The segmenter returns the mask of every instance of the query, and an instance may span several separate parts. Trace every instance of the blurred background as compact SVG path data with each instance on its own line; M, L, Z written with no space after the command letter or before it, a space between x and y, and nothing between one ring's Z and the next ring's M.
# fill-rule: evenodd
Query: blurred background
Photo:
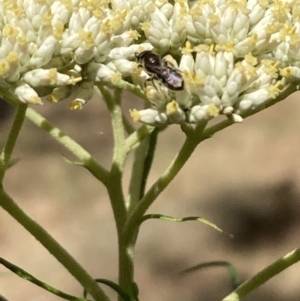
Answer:
M140 301L219 301L231 291L230 279L226 268L212 268L198 271L183 277L177 274L182 270L203 262L219 260L229 261L238 269L241 279L245 280L290 251L299 247L300 235L300 117L299 93L263 112L249 118L222 131L200 145L186 165L173 182L160 196L148 212L165 214L178 217L198 215L206 218L234 235L233 239L203 224L195 222L171 223L155 220L145 221L140 232L136 252L136 281L140 288ZM6 173L5 189L26 212L44 227L96 278L106 278L117 281L116 231L108 197L103 186L82 168L67 164L63 158L74 159L71 155L45 133L27 120L22 131L13 156L21 160ZM0 207L0 256L24 269L43 281L70 294L81 296L83 290L74 278L29 234ZM81 144L108 168L112 152L112 135L109 116L102 101L93 99L80 111L69 111L67 102L34 107L53 123ZM300 301L300 265L296 264L242 300ZM0 266L0 294L10 301L55 301L61 299L26 281ZM181 146L184 138L179 126L173 125L161 134L148 187L161 175ZM7 110L1 105L0 143L2 147L13 119L13 110ZM129 108L140 108L142 103L127 93L124 102L124 112L128 112ZM128 161L123 185L127 191L132 155ZM103 286L108 294L116 299L115 295L110 289Z

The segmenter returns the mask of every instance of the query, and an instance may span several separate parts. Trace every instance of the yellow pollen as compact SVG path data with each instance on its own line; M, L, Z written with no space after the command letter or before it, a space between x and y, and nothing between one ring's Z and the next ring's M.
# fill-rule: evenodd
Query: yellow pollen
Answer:
M245 56L245 61L249 64L253 66L256 66L258 62L256 57L255 57L250 53L246 55Z
M212 7L213 9L215 5L215 4L213 0L200 0L199 2L204 5L205 4L206 4Z
M298 5L294 5L292 9L292 15L295 22L299 22L300 18L300 6Z
M2 33L4 38L5 37L12 38L17 36L19 32L19 28L17 27L15 27L9 24L6 24L4 27Z
M19 61L18 54L16 51L13 51L9 52L9 53L6 58L8 63L10 64L14 64L18 62Z
M140 26L142 30L146 33L150 28L151 26L149 22L142 22L144 23L140 23Z
M140 114L138 110L134 109L129 111L130 113L130 115L134 122L138 122L140 119Z
M175 114L179 108L179 104L174 100L173 100L167 104L166 109L166 114L169 116Z
M291 68L289 67L287 67L280 70L280 75L284 77L288 77L292 76L293 72Z
M276 61L265 59L261 61L261 62L264 68L264 70L267 74L272 76L276 75L277 78L277 73L279 69L280 62L278 61Z
M138 32L137 30L131 30L129 31L129 35L132 39L137 40L139 40L137 39L141 37L141 36Z
M247 15L251 12L250 11L247 7L247 1L245 0L240 0L236 1L231 1L229 4L230 8L234 10L235 11L240 12L246 15Z
M69 84L74 85L75 85L79 82L82 81L82 77L78 76L80 77L75 77L71 76L69 82Z
M50 25L51 23L51 21L53 17L51 10L50 8L42 17L41 20L41 24L44 25Z
M267 8L269 5L269 1L267 0L259 0L258 2L261 7L263 8Z
M0 64L0 76L3 76L9 71L10 67L9 63L5 61L1 61Z
M282 1L274 1L274 7L272 11L273 17L278 21L282 23L283 22L287 21L287 20L289 13L289 7L288 3L286 3Z
M193 51L198 52L198 53L201 52L209 52L210 48L209 46L204 44L199 44L201 45L198 45L194 47L193 46Z
M34 96L30 97L27 101L28 103L33 104L37 104L41 105L43 104L40 97L36 96Z
M93 9L93 14L97 19L102 20L105 16L104 11L99 7L97 8L94 10Z
M46 99L48 102L55 103L59 102L59 99L55 96L57 95L51 94L47 96Z
M207 115L211 117L216 117L218 116L220 111L218 107L214 104L209 104L208 108L207 109Z
M74 100L70 102L70 109L73 110L81 110L83 107L83 105L82 101L78 100Z
M211 26L214 26L219 24L220 23L220 19L218 15L214 14L210 13L212 14L209 14L208 18Z
M257 76L257 69L255 67L251 66L247 66L246 70L245 67L243 71L242 69L241 72L243 72L247 75L248 75L252 78L256 78Z
M18 36L17 39L17 43L21 46L23 46L27 44L27 40L25 36Z
M184 48L182 50L182 54L184 55L188 55L192 53L193 51L191 43L188 41L187 41Z
M84 46L86 50L92 49L91 48L95 45L92 32L89 31L87 32L82 29L79 32L79 34L81 38L85 45Z
M49 69L49 77L50 83L51 85L55 85L56 84L57 76L57 70L56 68L53 68Z
M221 43L216 45L215 47L215 51L220 51L233 52L234 47L234 43L232 42L228 42L227 44L223 44Z
M191 12L189 12L192 17L196 19L200 18L203 15L202 10L200 5L196 5L189 11Z
M122 74L121 73L117 71L118 72L114 72L116 73L112 75L111 79L111 83L114 85L118 85L122 78Z
M267 89L270 95L270 98L276 98L280 91L279 85L280 87L281 83L280 81L278 82L274 85L270 85Z
M19 6L17 3L17 1L9 1L5 0L4 3L5 10L9 11L15 15L15 17L19 19L24 18L25 14L23 7Z
M279 31L282 26L282 24L280 24L277 22L278 23L274 22L272 23L267 25L265 29L266 33L268 33L270 35L277 32L278 31Z
M197 87L203 87L204 85L204 79L198 75L194 74L193 79L193 83L196 84Z
M105 33L111 33L112 31L112 29L111 20L108 19L104 21L101 25L101 31L103 31Z
M56 39L59 40L63 37L62 36L64 30L64 26L63 22L59 21L58 23L57 21L57 25L53 30L53 34Z
M213 43L209 48L209 54L213 56L215 55L215 51L214 50L215 46Z

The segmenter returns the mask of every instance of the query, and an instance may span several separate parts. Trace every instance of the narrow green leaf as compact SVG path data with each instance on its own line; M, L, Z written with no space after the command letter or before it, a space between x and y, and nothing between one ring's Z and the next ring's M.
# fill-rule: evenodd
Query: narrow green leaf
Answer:
M213 262L209 262L198 264L182 271L179 273L182 275L190 274L190 273L201 270L202 269L213 267L218 267L220 266L227 267L228 271L230 275L232 286L232 290L236 289L241 283L239 279L237 271L235 267L230 263L226 261L211 261Z
M30 274L21 268L15 265L0 257L0 264L1 264L20 277L31 282L40 287L57 296L66 300L73 301L87 301L87 300L83 298L79 298L65 293L41 281ZM2 301L1 299L0 297L0 301Z
M108 286L116 292L117 292L120 297L125 301L131 301L130 296L124 292L122 288L119 285L112 281L106 279L100 278L98 278L94 280L96 281L96 282L104 284ZM84 298L88 297L87 296L87 292L85 289L83 293Z
M224 233L230 236L231 237L233 237L234 236L224 231L215 224L208 220L204 218L197 216L190 216L181 218L177 218L165 215L159 214L146 214L148 215L144 215L141 220L141 223L147 220L152 219L159 219L164 221L175 222L195 221L197 221L205 224L209 226L222 233Z

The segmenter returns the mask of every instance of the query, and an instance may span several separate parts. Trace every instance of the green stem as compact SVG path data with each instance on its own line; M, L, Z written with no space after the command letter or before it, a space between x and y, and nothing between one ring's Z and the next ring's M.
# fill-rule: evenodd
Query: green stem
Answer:
M202 126L195 129L190 128L186 129L187 137L181 149L168 168L160 178L154 183L150 189L135 207L132 211L128 218L124 228L122 236L123 240L122 243L124 246L125 253L128 257L127 264L127 276L133 278L133 270L134 272L133 259L134 249L137 237L141 219L144 214L157 197L167 186L171 182L181 169L190 157L193 152L199 143L204 126Z
M25 117L27 106L26 104L20 103L17 108L17 110L13 124L3 151L1 154L0 165L0 183L2 183L12 155L13 150L22 127Z
M128 149L126 143L124 127L121 106L121 101L122 89L115 89L114 97L113 98L106 87L98 86L106 103L111 116L114 141L114 150L112 164L107 189L110 199L116 225L118 237L119 272L119 285L124 291L130 294L130 288L133 281L132 263L133 259L133 250L129 250L127 245L124 243L124 239L122 235L125 222L127 218L127 210L125 205L125 201L122 184L122 177L123 175L125 162L128 154ZM120 301L121 297L119 297Z
M67 149L75 156L80 159L86 169L90 171L92 175L93 175L105 185L107 184L108 178L108 173L84 148L56 127L49 122L42 116L31 108L27 108L26 117L37 126L42 129L49 133L53 138L61 144Z
M0 264L1 264L20 277L28 281L29 281L55 295L66 300L73 301L89 301L85 299L87 298L78 298L78 297L67 294L53 287L46 283L41 281L32 275L21 268L15 265L0 257Z
M114 143L114 151L112 160L112 164L107 183L107 189L109 194L112 207L116 224L117 231L118 235L122 232L123 227L127 214L125 204L125 199L123 193L122 183L122 179L124 167L128 152L126 144L124 129L122 112L121 107L121 97L122 93L121 89L115 89L114 97L112 97L110 93L106 87L99 86L102 95L106 103L111 116L113 133Z
M140 190L139 199L140 200L144 196L147 182L148 178L152 165L156 148L158 136L159 132L161 132L161 129L157 128L155 128L155 130L151 133L150 138L148 150L146 156L144 160L144 164L143 173L141 177L142 181Z
M125 115L123 113L122 117L124 129L126 130L127 134L131 134L130 135L134 133L135 131L135 129L128 119L127 119Z
M5 192L2 186L0 188L0 206L6 211L20 224L30 233L53 255L78 281L97 301L109 301L109 299L106 295L94 280L64 248L53 238L41 226L27 215Z
M137 130L129 136L126 140L126 145L128 150L130 150L140 144L143 140L144 139L154 131L155 127L146 125L143 125Z
M203 127L194 130L190 130L182 147L167 169L160 178L156 181L145 195L137 205L129 217L124 229L124 233L125 233L130 237L135 230L136 226L141 218L157 197L168 185L175 177L190 157L197 146L201 140L201 131L203 131Z
M127 202L128 212L130 212L134 209L136 205L140 200L140 195L143 179L144 170L145 158L147 155L148 150L149 146L149 137L146 137L139 145L135 150L134 159L131 176L129 188L129 194Z
M272 264L247 281L242 284L235 290L223 299L221 301L236 301L240 300L258 287L266 282L273 277L289 267L299 261L300 261L300 249L296 249L289 253Z

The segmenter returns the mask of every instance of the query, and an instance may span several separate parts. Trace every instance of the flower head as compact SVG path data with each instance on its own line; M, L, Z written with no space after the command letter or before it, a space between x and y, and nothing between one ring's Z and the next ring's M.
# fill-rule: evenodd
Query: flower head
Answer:
M0 2L0 38L1 42L0 57L0 89L9 89L16 98L23 102L32 103L42 103L41 96L55 103L71 95L71 109L78 109L92 97L94 83L105 85L122 87L122 80L137 84L147 97L152 107L141 111L132 110L133 119L150 124L187 123L198 123L222 114L236 122L241 121L240 115L261 105L280 94L282 85L286 82L300 81L300 9L297 1L235 0L203 0L193 1L177 0L173 2L151 0L112 1L102 0L44 0L40 1L28 0L5 0ZM151 73L138 66L134 55L148 49L159 57L161 64ZM172 89L179 77L185 82L181 89Z

